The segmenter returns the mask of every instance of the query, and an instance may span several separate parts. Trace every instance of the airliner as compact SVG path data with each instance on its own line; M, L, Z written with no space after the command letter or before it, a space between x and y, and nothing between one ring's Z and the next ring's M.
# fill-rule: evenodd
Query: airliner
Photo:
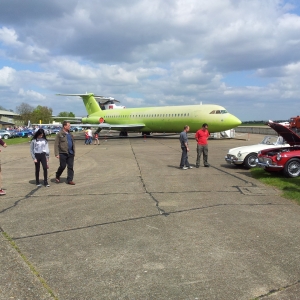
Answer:
M202 127L203 122L208 124L210 133L226 131L240 125L241 121L236 117L228 112L224 107L218 105L212 104L176 106L150 107L114 109L102 110L95 98L103 98L103 96L97 96L92 93L84 94L56 94L60 96L77 96L82 97L88 116L81 119L82 125L89 127L96 126L100 129L111 129L120 131L120 136L127 136L128 131L138 131L148 135L153 132L158 133L177 133L182 131L185 125L189 125L191 132L195 132Z

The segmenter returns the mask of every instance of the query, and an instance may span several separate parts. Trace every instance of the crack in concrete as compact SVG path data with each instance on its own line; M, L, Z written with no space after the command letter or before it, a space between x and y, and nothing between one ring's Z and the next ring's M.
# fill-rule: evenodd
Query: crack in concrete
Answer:
M135 160L140 174L140 178L143 188L145 191L155 203L156 207L157 208L160 215L168 216L169 214L164 211L159 205L159 201L154 197L152 193L148 191L142 175L142 172L139 164L134 150L132 146L131 141L130 143L131 149Z
M255 298L254 300L261 299L262 299L278 292L282 292L283 291L300 283L300 280L297 281L291 284L287 285L283 287L277 288L279 289L274 289L270 291L266 294L261 295Z
M8 210L12 209L17 206L18 206L20 202L29 198L33 196L35 192L36 193L38 191L39 187L37 187L22 198L16 201L15 201L13 205L4 209L0 211L0 214L6 212Z

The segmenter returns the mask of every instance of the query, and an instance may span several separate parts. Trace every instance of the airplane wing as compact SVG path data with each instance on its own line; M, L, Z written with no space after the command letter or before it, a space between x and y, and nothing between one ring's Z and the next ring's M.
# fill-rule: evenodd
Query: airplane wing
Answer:
M61 122L60 124L46 123L34 123L30 125L35 126L50 126L61 127L62 126Z
M146 124L111 124L107 123L93 124L82 123L78 124L72 124L72 126L91 127L95 127L103 129L112 129L121 130L119 129L127 130L131 130L140 129L146 126L144 125Z
M82 117L60 117L52 116L52 119L56 120L60 120L61 122L61 120L66 121L71 123L74 122L80 122L82 119Z

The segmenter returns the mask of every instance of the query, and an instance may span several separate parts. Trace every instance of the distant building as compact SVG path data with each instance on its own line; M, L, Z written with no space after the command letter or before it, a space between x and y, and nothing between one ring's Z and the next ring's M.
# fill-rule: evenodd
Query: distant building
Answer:
M21 119L20 121L20 115L17 114L13 112L2 110L0 110L0 129L4 128L17 126L25 124L24 123Z

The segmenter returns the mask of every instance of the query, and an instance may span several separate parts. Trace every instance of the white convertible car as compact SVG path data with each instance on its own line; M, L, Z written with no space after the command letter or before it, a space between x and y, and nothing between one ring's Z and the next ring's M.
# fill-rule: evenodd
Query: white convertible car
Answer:
M265 136L261 143L254 145L244 146L230 149L228 153L225 157L226 162L230 164L241 165L245 166L247 168L252 168L256 166L257 162L257 153L262 150L270 148L279 148L289 146L283 139L281 136Z

